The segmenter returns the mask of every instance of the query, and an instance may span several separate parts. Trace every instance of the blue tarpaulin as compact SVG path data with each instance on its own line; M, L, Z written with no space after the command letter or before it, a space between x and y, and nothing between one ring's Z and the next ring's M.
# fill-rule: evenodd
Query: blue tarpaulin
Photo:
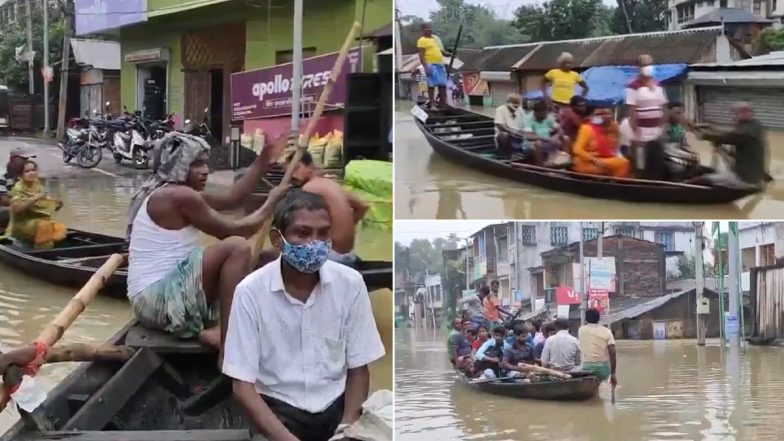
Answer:
M638 74L639 70L638 66L600 66L590 68L581 74L589 88L589 92L586 98L591 106L600 105L613 106L623 102L625 98L625 88ZM655 66L654 79L661 83L684 74L687 69L687 64L664 64ZM525 95L525 99L542 99L542 92L538 90L529 92ZM582 89L578 84L575 89L575 93L580 93Z

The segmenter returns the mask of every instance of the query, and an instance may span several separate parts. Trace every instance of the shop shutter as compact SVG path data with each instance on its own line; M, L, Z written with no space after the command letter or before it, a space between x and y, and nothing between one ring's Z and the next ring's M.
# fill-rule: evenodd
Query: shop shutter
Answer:
M784 130L784 91L767 88L747 88L729 87L725 88L713 87L702 87L698 90L702 121L713 124L729 125L733 123L734 114L732 108L733 103L740 102L748 102L754 111L755 115L767 129Z

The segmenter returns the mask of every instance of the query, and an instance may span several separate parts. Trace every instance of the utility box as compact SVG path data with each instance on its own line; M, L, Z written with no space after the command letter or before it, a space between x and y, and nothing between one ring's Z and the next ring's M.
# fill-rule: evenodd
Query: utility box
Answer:
M710 313L710 300L707 298L702 298L698 300L697 309L697 313L700 314L706 314L706 315Z

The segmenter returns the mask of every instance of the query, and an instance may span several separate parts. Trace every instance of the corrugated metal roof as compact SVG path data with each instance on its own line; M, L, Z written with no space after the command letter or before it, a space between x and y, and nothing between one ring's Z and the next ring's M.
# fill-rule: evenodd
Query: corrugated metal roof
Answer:
M693 64L689 67L748 67L777 66L784 65L784 51L776 51L768 54L747 59L724 63L699 63Z
M70 39L73 50L74 58L79 65L91 66L96 69L117 70L121 69L121 47L119 42L98 40L76 39Z
M698 26L703 26L707 24L717 24L760 23L760 24L773 23L773 21L759 16L746 9L732 8L719 8L709 13L699 17L685 25L684 28L688 28Z
M633 35L622 38L607 40L582 63L583 67L610 65L635 65L640 54L650 54L656 64L677 64L681 63L690 64L715 59L715 51L716 37L722 34L721 27L717 28L704 28L685 31Z
M594 40L586 40L584 41L564 42L544 43L525 60L514 67L518 70L548 70L556 67L557 58L564 52L570 52L574 58L573 66L581 66L585 60L598 48L604 43L602 41Z
M476 70L485 71L490 71L507 72L511 70L513 66L528 55L540 45L537 43L528 45L501 47L486 50L484 55L476 61Z

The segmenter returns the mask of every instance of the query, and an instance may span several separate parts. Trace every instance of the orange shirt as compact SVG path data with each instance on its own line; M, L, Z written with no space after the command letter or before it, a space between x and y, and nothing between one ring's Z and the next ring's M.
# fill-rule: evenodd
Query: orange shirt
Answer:
M487 296L484 300L484 318L489 321L494 322L499 321L499 312L497 308L500 304L499 300L496 296L491 294Z
M578 157L584 160L589 161L598 156L598 147L595 133L593 128L590 123L584 123L580 128L572 148L573 155ZM609 141L617 150L618 144L618 131L617 124L613 123L607 130L606 134L608 143Z

